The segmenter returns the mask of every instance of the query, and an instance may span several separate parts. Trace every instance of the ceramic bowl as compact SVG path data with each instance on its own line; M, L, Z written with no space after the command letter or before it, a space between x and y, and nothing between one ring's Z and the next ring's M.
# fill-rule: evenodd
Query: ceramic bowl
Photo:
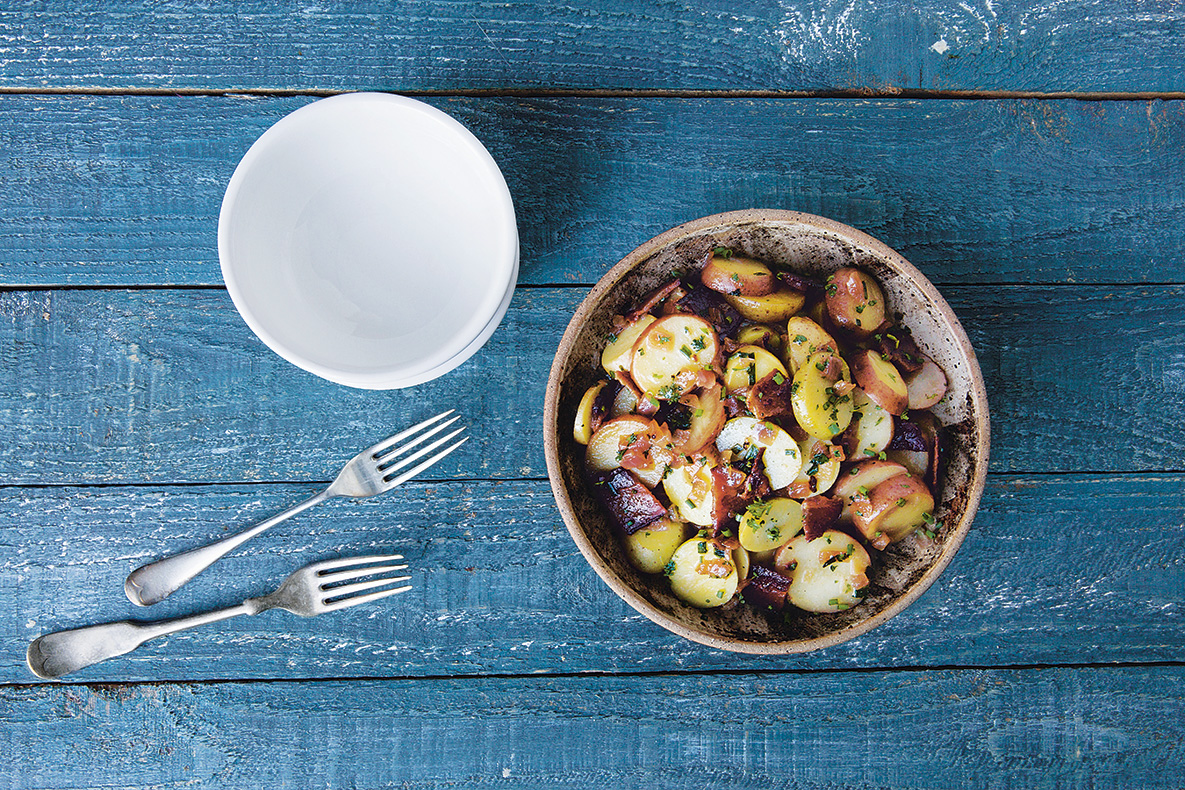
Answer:
M473 134L450 116L422 102L390 94L355 93L309 103L277 122L252 145L230 179L220 213L218 244L223 277L235 305L250 328L272 350L303 369L340 384L367 389L393 389L423 383L459 366L483 345L503 318L516 284L519 248L514 209L509 191L496 162Z
M863 634L902 611L933 583L950 561L970 528L985 483L989 445L988 405L981 373L973 350L957 318L934 286L898 253L868 235L835 221L801 213L773 210L748 210L702 218L673 229L640 246L614 266L594 287L576 311L560 343L549 377L544 414L545 453L550 480L562 517L584 557L607 584L633 608L671 632L715 648L758 654L797 653L830 646ZM627 312L643 294L669 280L675 270L692 268L715 246L731 247L736 253L777 264L821 280L841 266L856 266L877 277L893 310L912 331L921 349L941 365L950 380L948 394L932 411L946 427L949 442L948 463L936 493L937 513L944 523L935 540L905 538L874 557L869 594L860 605L836 614L811 614L787 606L787 614L761 611L748 606L700 610L682 603L671 593L664 577L639 573L628 563L613 528L586 484L583 472L584 448L572 438L573 417L582 394L598 379L599 358L614 315Z

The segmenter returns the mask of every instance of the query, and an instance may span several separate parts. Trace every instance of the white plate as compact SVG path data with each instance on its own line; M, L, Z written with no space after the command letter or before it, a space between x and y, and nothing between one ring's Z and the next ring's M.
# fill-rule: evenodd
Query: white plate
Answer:
M357 93L316 101L279 120L252 145L230 179L219 218L219 254L223 277L237 310L259 338L282 358L333 382L366 389L402 388L422 383L454 369L481 348L503 318L515 286L520 254L512 199L497 164L475 136L452 117L421 102L389 94Z

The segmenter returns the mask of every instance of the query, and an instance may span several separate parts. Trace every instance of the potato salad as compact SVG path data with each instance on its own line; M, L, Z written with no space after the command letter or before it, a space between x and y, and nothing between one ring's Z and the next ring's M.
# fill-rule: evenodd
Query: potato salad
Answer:
M916 532L932 537L940 525L933 512L941 458L941 427L929 410L947 393L943 369L921 351L908 331L895 320L879 282L863 270L843 267L821 282L716 247L697 270L674 278L616 320L599 359L603 377L583 395L574 418L573 437L586 447L585 468L592 488L619 533L622 550L639 572L665 575L675 596L696 608L747 605L780 611L789 606L816 613L843 611L861 603L877 553Z

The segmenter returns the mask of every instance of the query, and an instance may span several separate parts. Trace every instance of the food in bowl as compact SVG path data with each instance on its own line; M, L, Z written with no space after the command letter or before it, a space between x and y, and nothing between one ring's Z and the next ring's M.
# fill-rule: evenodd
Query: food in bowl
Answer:
M935 512L942 459L942 425L930 410L947 394L948 380L942 366L925 354L896 317L877 278L856 266L840 267L821 280L716 246L692 266L645 295L632 309L616 317L599 355L601 378L586 389L575 411L571 437L585 448L584 465L589 484L615 527L625 557L640 573L665 575L672 593L685 604L702 609L743 605L778 611L791 607L813 613L840 613L862 603L878 553L891 544L917 534L931 539L940 524Z

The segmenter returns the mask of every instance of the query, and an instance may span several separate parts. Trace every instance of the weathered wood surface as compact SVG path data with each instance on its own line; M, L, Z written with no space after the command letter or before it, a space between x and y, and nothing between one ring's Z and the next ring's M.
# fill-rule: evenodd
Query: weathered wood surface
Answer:
M0 476L7 484L150 483L329 480L357 450L445 407L456 407L471 422L474 439L432 472L433 478L544 478L540 409L553 351L585 289L522 288L516 294L503 324L480 353L449 375L411 390L380 392L352 390L324 382L271 354L248 330L223 290L73 290L0 293ZM1185 397L1185 286L1047 287L950 287L943 289L968 331L985 373L994 426L991 470L999 472L1182 471L1185 443L1179 424Z
M217 607L267 592L291 571L314 559L396 549L409 559L416 588L383 604L306 620L277 611L175 635L70 677L68 682L491 675L547 673L720 671L947 666L1007 666L1185 661L1185 624L1180 593L1185 587L1185 506L1182 475L1119 476L993 476L974 527L944 575L911 608L866 636L819 653L763 659L710 650L669 634L626 607L588 567L562 525L545 481L412 484L377 501L329 503L291 520L245 546L171 599L147 610L132 606L122 595L123 578L136 566L163 553L198 544L297 502L314 489L291 485L183 487L17 488L0 490L0 552L9 557L0 573L0 683L29 683L24 648L38 634L105 620L169 617Z
M92 8L60 1L7 7L0 17L0 87L15 89L293 90L298 91L665 90L901 92L910 91L1185 91L1185 75L1178 67L1185 44L1185 12L1173 1L1060 3L1045 0L959 3L855 3L843 0L716 2L520 2L495 4L471 2L362 3L340 0L311 5L250 0L229 6L180 0L166 3L124 0Z
M591 284L617 259L659 232L702 215L749 207L787 208L828 216L871 233L901 252L937 283L1185 283L1185 102L980 101L683 99L429 98L474 130L501 164L515 200L522 240L521 284ZM266 128L310 98L4 96L0 97L0 286L221 284L216 251L217 214L226 184L242 154Z
M827 788L925 790L932 788L1178 788L1185 763L1185 732L1180 715L1185 676L1180 667L1114 667L1084 673L1071 669L735 674L708 676L577 677L150 686L0 688L0 728L7 744L38 744L38 749L9 749L0 766L0 783L9 788L146 787L376 787L649 788Z

